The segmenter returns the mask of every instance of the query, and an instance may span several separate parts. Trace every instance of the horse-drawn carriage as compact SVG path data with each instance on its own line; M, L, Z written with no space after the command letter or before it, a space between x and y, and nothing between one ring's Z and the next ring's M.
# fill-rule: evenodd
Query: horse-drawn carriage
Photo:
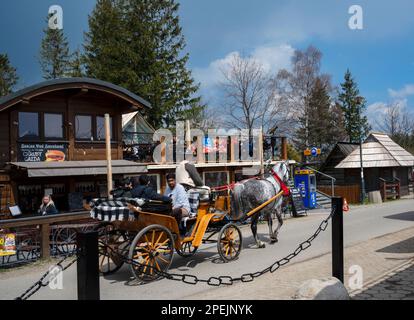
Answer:
M216 242L219 255L224 262L234 261L239 255L242 249L242 234L237 222L250 217L254 218L258 212L266 208L274 209L273 203L277 203L286 190L282 190L281 185L273 185L266 180L256 183L252 183L255 187L256 195L267 195L267 199L247 208L247 213L234 212L234 199L229 191L226 195L219 195L223 192L213 193L200 199L196 216L185 221L187 233L182 235L176 219L170 215L172 209L171 205L157 201L138 199L94 199L91 204L91 216L101 221L97 228L99 232L99 264L100 272L105 275L112 274L121 268L125 261L129 261L131 272L136 278L146 282L152 281L162 276L162 273L168 270L173 260L174 250L181 256L188 257L194 255L202 243ZM260 188L273 188L271 193L262 192ZM271 237L276 237L279 226L274 234L270 224ZM255 231L252 226L254 237L258 241ZM217 240L211 239L218 234ZM250 190L248 186L242 190Z
M93 207L92 212L94 217L104 221L98 226L99 236L99 263L100 271L105 275L116 272L123 264L125 259L131 260L137 263L129 265L135 277L145 282L157 279L161 272L167 271L171 264L173 259L174 250L183 257L190 257L195 253L202 243L211 242L217 242L217 250L224 262L232 261L238 257L242 248L242 235L240 229L235 223L230 221L228 216L229 200L228 196L220 196L212 202L209 200L200 202L197 216L186 220L187 233L183 236L175 218L169 215L170 205L157 201L133 199L97 200L92 202ZM217 240L211 239L218 234Z

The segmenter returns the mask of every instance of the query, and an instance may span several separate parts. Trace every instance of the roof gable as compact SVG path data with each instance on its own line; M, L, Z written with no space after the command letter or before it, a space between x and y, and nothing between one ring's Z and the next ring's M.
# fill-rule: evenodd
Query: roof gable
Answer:
M396 143L387 135L382 133L371 133L362 146L363 164L364 168L381 167L405 167L414 166L414 156ZM360 148L356 148L352 153L343 160L340 164L336 166L337 169L354 168L360 168Z

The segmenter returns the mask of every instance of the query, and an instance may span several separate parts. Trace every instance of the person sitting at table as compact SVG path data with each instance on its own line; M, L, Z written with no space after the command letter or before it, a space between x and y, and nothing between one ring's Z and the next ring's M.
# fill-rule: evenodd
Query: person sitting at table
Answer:
M50 215L57 214L59 213L50 195L45 195L42 200L42 203L39 208L38 213L42 215Z

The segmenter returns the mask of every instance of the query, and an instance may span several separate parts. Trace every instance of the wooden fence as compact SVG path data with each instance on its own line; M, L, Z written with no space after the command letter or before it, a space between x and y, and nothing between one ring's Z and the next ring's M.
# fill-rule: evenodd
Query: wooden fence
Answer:
M351 185L341 186L335 185L334 192L336 193L333 195L345 198L346 198L347 202L350 203L354 204L356 203L360 203L360 185L356 184L357 185ZM331 185L318 185L317 188L320 191L330 196L332 196L332 190Z

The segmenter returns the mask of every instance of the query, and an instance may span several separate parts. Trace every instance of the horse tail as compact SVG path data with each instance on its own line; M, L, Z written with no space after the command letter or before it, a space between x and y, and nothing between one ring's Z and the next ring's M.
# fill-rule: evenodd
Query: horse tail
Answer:
M244 213L243 196L242 194L244 190L244 185L241 183L236 183L232 191L231 196L231 218L234 220L240 220L244 217Z

